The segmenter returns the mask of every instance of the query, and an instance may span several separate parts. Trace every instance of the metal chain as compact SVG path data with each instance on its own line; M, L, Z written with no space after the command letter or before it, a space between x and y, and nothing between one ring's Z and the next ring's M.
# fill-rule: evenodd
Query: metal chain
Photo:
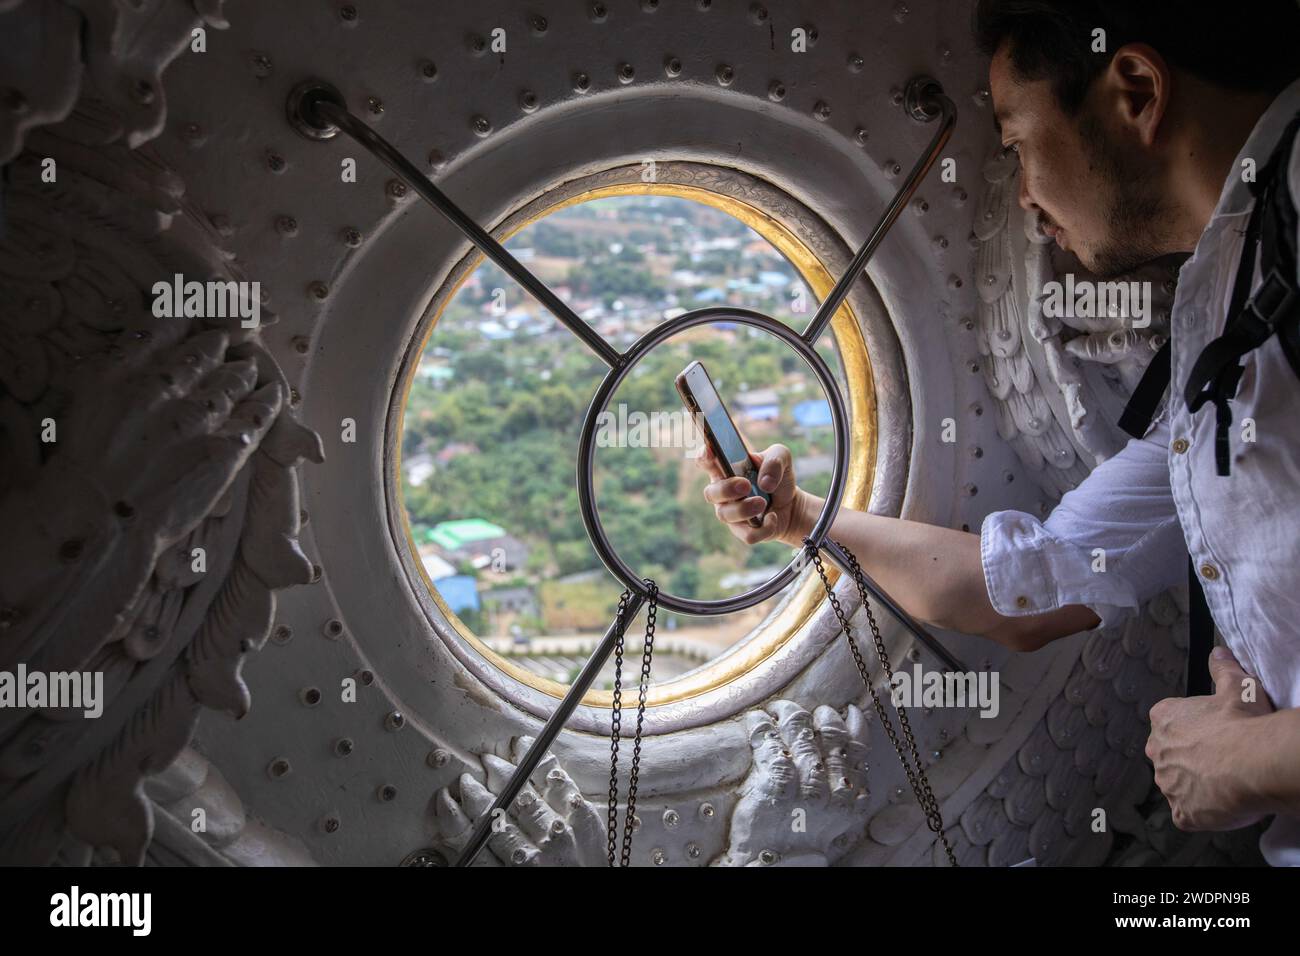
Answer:
M908 760L893 725L870 678L867 667L849 626L848 620L836 595L830 585L819 551L809 539L805 539L805 548L817 571L850 649L861 678L868 691L885 732L896 752L912 790L926 817L929 829L936 833L952 866L958 866L954 851L944 831L940 808L928 781L904 705L900 701L894 704L914 764ZM893 674L879 629L871 610L862 570L855 556L841 542L835 542L845 555L871 629L876 652L886 676L888 686L893 687Z
M621 679L627 606L632 593L625 589L620 597L616 620L617 634L614 653L615 669L611 721L611 764L608 797L607 826L608 858L610 867L615 866L616 848L618 787L617 765L621 724Z
M621 853L621 866L628 866L630 861L642 741L642 729L650 676L657 607L657 587L653 580L645 579L649 592L647 599L647 620L643 652L642 666L632 764L629 777L628 796L625 818L623 842Z
M629 866L633 834L644 716L650 677L657 607L657 586L653 580L646 578L645 582L648 588L647 609L647 620L643 651L633 755L629 779L628 797L621 850L617 846L618 758L621 724L621 681L627 606L632 595L626 589L621 596L617 616L618 634L615 645L615 674L611 722L611 763L607 827L607 845L609 866Z

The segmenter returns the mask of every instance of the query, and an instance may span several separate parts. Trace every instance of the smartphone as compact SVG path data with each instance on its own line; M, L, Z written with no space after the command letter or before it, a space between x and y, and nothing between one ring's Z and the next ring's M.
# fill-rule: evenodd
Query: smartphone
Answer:
M750 459L748 449L704 367L699 361L693 361L675 378L676 386L688 411L728 477L745 477L751 482L751 495L759 496L770 506L770 495L760 490L757 484L758 469ZM752 527L762 527L762 517L751 517L748 521Z

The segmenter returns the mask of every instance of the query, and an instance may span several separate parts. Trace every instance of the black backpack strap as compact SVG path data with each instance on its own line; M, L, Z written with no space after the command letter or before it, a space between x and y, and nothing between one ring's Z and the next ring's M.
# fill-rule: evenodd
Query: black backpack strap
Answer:
M1188 568L1189 620L1189 639L1186 696L1199 696L1212 694L1214 690L1209 670L1209 657L1214 645L1214 622L1193 561L1189 555Z
M1148 365L1118 421L1119 427L1132 437L1141 438L1145 435L1155 414L1156 409L1169 384L1171 376L1171 341L1167 339Z
M1265 343L1275 332L1294 372L1300 378L1300 301L1295 278L1296 261L1295 236L1297 216L1287 180L1287 163L1300 123L1299 113L1286 128L1271 157L1250 189L1256 198L1247 231L1224 333L1206 346L1196 360L1184 388L1184 400L1193 415L1209 401L1216 407L1216 471L1221 477L1230 474L1230 404L1244 369L1239 363L1242 356ZM1262 282L1252 297L1249 293L1253 280L1257 248L1260 252Z

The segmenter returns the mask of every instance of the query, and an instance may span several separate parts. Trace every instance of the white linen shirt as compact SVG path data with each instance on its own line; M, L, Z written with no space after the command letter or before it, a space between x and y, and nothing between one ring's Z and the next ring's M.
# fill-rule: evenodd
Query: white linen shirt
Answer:
M1286 359L1276 335L1242 358L1244 369L1232 407L1230 476L1218 476L1215 465L1215 409L1210 402L1192 416L1183 400L1183 388L1200 350L1222 333L1254 198L1242 177L1245 159L1261 170L1300 105L1300 79L1286 88L1262 115L1233 164L1213 216L1179 275L1171 321L1172 390L1164 409L1143 438L1134 438L1066 495L1044 522L1016 510L991 513L981 526L982 563L991 603L1003 616L1037 614L1075 603L1090 606L1106 626L1120 621L1157 593L1187 581L1187 553L1191 554L1220 637L1247 673L1255 676L1277 710L1300 707L1300 381ZM1300 812L1277 817L1260 842L1263 855L1272 865L1300 865ZM1294 148L1286 167L1292 198L1300 203L1300 148ZM1105 551L1105 573L1093 571L1096 547ZM1254 422L1255 441L1242 440L1248 419ZM1261 281L1257 256L1254 290Z

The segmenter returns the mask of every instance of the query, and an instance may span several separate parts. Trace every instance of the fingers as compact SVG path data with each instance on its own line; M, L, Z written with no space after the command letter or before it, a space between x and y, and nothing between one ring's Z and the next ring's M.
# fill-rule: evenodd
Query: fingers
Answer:
M746 713L745 720L753 753L753 766L749 783L764 798L774 800L786 800L794 795L797 774L792 752L787 748L770 715L765 710L754 710Z
M719 505L749 497L752 490L749 480L742 477L722 477L705 486L704 491L704 496L706 500L715 505Z
M711 447L705 442L701 447L699 454L695 459L697 466L705 470L713 480L717 481L726 477Z
M749 518L762 516L766 507L766 502L758 496L753 496L737 501L715 505L715 513L720 520L729 524L735 524L747 522Z
M813 716L800 705L786 700L777 700L771 706L777 717L779 731L793 757L795 765L798 770L800 794L806 797L825 797L828 792L828 775L813 726Z
M780 485L784 477L791 469L791 453L786 446L779 444L774 444L764 451L760 457L751 453L751 457L759 468L759 475L757 481L759 488L765 492L770 493L776 490Z

